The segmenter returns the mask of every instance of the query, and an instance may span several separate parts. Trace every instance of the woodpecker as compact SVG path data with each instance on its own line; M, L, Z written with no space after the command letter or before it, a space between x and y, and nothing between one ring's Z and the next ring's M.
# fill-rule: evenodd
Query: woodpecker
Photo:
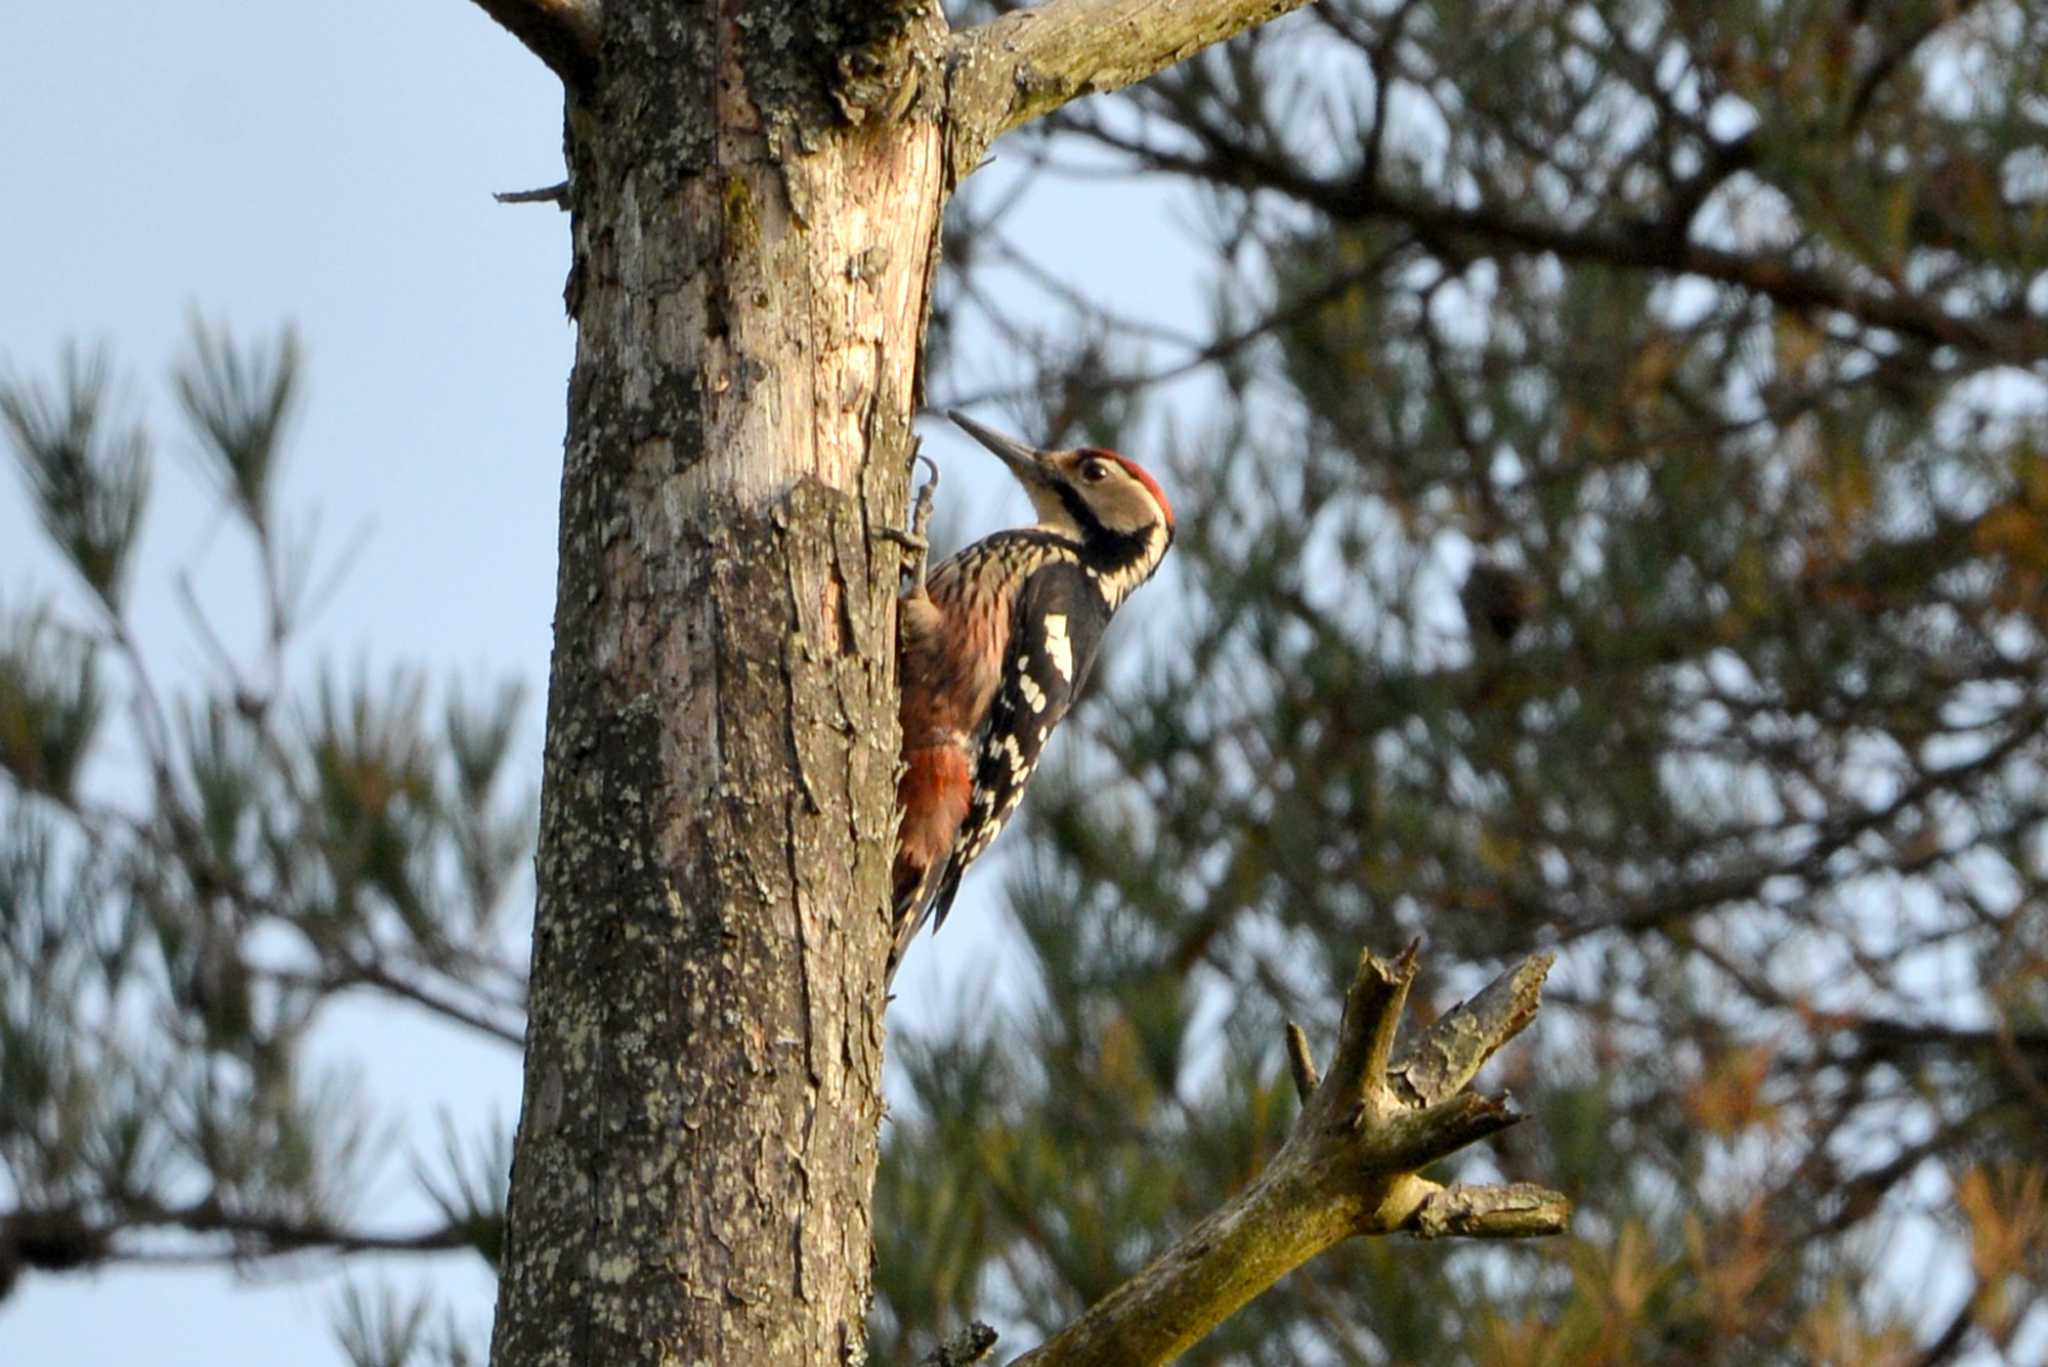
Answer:
M898 790L899 830L893 873L895 927L889 977L926 919L943 924L965 869L986 851L1016 807L1048 737L1081 692L1115 610L1157 570L1175 534L1172 506L1157 481L1136 462L1104 449L1038 450L997 432L954 410L947 416L1003 462L1027 493L1038 517L1034 526L995 532L920 575L899 603L899 651L903 748Z

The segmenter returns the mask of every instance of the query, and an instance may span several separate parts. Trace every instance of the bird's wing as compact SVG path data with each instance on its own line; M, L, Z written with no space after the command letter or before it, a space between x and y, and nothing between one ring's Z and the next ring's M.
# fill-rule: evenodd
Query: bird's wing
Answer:
M989 715L976 737L970 807L933 899L933 924L942 924L966 867L984 853L1014 812L1049 737L1077 697L1093 664L1110 617L1102 596L1079 565L1060 561L1037 570L1019 590L1014 602L1009 647Z

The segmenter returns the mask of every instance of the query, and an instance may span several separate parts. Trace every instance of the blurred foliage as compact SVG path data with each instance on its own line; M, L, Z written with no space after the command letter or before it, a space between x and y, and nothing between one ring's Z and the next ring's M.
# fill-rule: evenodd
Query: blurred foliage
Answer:
M1326 1041L1355 953L1425 938L1443 1006L1532 948L1562 952L1544 1015L1494 1072L1533 1118L1452 1175L1544 1181L1579 1202L1573 1237L1536 1246L1352 1246L1295 1274L1187 1358L1212 1363L2033 1362L2048 1343L2039 1196L2048 1155L2048 207L2048 11L2010 4L1323 3L1112 98L1075 104L1014 154L1007 184L969 187L949 232L944 339L992 325L1017 354L943 358L941 392L1010 400L1020 431L1123 446L1168 466L1181 532L1166 572L1031 802L1008 896L1031 972L945 1038L909 1042L880 1185L878 1357L902 1361L975 1314L1029 1342L1117 1283L1254 1174L1292 1120L1280 1029L1292 1017ZM1210 330L1187 336L1068 291L1007 220L1032 183L1068 174L1166 179L1213 268Z
M73 571L82 592L38 596L0 613L0 1298L25 1274L115 1263L218 1261L244 1268L308 1253L467 1250L495 1259L502 1217L506 1136L489 1136L415 1162L421 1221L393 1228L365 1204L370 1181L391 1151L348 1073L315 1067L305 1046L333 1005L358 993L417 1007L427 1018L515 1046L521 1037L525 974L510 956L502 917L530 846L535 804L507 775L522 693L509 686L480 701L455 691L437 717L417 675L290 669L314 548L282 530L275 480L298 391L295 339L250 347L197 323L189 359L173 375L200 475L220 494L222 522L247 544L262 607L253 659L233 657L185 578L139 585L131 571L147 508L152 444L142 426L110 423L108 361L66 356L54 387L17 377L0 384L0 418L57 562ZM345 1304L340 1337L354 1362L395 1361L425 1342L427 1306L355 1297ZM164 608L181 604L208 666L164 677Z

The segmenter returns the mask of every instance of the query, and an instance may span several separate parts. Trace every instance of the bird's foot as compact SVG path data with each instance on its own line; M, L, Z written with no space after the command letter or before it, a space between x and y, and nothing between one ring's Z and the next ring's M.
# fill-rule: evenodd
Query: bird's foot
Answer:
M908 556L904 569L911 579L913 595L923 592L929 554L929 542L926 533L933 510L935 491L939 481L939 472L935 463L914 446L912 456L913 463L923 463L929 476L914 496L908 529L882 528L878 533L882 538L903 547Z

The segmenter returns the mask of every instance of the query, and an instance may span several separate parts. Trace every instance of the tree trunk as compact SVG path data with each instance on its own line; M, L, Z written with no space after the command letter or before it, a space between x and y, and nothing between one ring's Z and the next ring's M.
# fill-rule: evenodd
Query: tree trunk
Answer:
M579 327L563 482L556 634L549 696L529 1043L493 1358L497 1363L841 1363L861 1356L870 1282L869 1205L881 1107L881 1006L898 737L893 641L900 549L873 533L901 516L915 370L944 186L935 115L847 122L831 102L815 5L727 5L717 25L651 6L606 5L601 76L571 92L567 136L575 252L567 303Z
M579 328L565 459L526 1063L492 1357L498 1367L577 1363L823 1364L862 1360L870 1285L870 1198L877 1153L898 731L894 647L900 548L880 535L902 516L918 364L944 197L998 135L1081 94L1124 86L1303 0L1058 0L950 38L934 0L731 0L691 9L649 0L477 0L564 78L574 246L566 303Z

